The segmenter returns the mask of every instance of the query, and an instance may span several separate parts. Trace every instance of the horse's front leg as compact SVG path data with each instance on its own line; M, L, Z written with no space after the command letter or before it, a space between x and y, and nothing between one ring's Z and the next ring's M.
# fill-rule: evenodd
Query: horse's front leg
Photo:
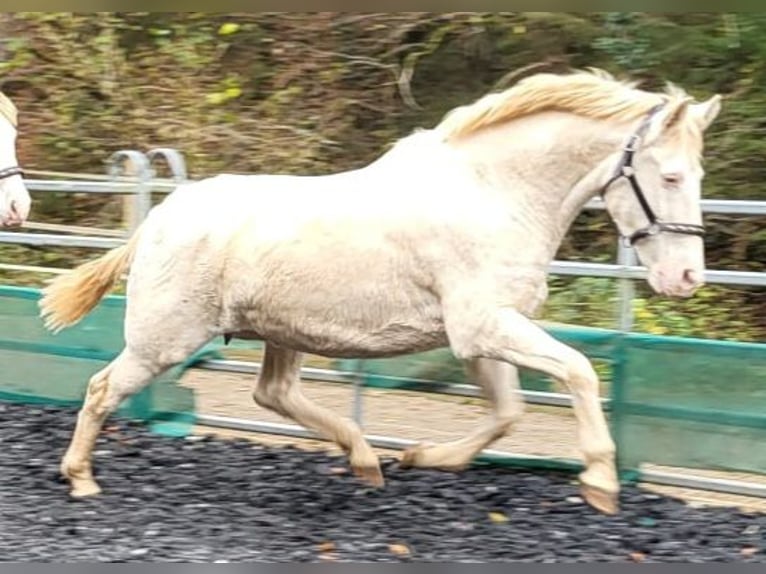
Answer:
M465 361L466 371L469 379L482 389L490 404L491 413L473 432L461 439L440 444L419 444L405 451L402 461L403 466L426 467L459 470L467 466L480 451L507 434L523 413L523 400L519 391L518 370L512 365L505 362L482 358L475 358Z
M615 445L610 435L599 399L599 381L590 361L578 351L556 340L525 316L510 308L488 309L475 307L475 298L445 309L445 323L452 350L458 358L468 359L483 357L505 361L514 365L539 371L562 381L571 392L577 424L579 445L584 458L586 468L580 476L583 496L592 506L605 513L615 513L618 508L619 483L615 466Z

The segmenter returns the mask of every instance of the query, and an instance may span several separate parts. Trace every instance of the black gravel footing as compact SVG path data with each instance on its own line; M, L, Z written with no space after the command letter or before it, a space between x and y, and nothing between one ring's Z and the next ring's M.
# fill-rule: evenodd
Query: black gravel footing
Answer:
M75 410L0 403L0 561L206 561L523 561L528 562L649 561L764 561L766 516L718 508L700 509L629 486L623 489L619 516L602 517L583 503L571 475L492 468L473 469L458 474L401 468L394 459L383 459L386 488L376 491L365 487L348 473L346 459L296 449L263 447L248 441L193 437L175 439L152 435L139 424L111 420L95 450L96 474L105 494L87 500L71 500L57 468L75 422Z

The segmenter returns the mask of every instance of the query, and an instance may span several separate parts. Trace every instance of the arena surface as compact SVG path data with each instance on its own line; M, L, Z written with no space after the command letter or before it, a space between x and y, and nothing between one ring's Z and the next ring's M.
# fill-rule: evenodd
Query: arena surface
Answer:
M58 462L68 442L75 417L73 409L0 404L0 555L3 561L231 561L436 561L617 562L762 561L766 515L723 507L701 508L629 485L621 495L622 512L613 518L600 515L583 504L571 475L482 467L458 474L399 468L396 458L384 458L385 488L377 491L365 487L348 473L344 457L281 446L265 446L246 439L206 437L170 438L153 435L137 424L112 419L96 448L96 474L105 492L99 498L72 501L58 473Z

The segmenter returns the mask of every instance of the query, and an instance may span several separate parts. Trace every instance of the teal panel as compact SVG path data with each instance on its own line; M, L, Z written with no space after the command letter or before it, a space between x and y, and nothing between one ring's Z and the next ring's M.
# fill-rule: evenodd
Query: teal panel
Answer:
M619 383L614 390L611 408L613 429L619 448L620 464L624 467L638 467L642 462L689 468L701 468L766 473L766 458L763 447L766 440L766 345L697 339L632 334L625 337L620 350Z
M40 317L37 303L40 297L39 290L0 286L0 365L0 400L57 405L81 405L90 377L104 367L122 350L125 297L107 297L78 324L55 335L46 330ZM179 366L163 374L144 390L120 405L118 414L140 420L152 422L158 432L176 435L188 434L194 422L194 399L192 390L181 387L177 384L186 366ZM192 357L192 362L200 357Z

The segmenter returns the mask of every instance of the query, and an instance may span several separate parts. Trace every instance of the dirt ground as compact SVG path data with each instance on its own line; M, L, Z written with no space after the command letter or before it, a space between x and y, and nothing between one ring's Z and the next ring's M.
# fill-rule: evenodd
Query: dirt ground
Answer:
M363 424L365 433L406 439L439 442L459 438L469 432L486 414L485 401L478 399L393 390L364 389ZM490 448L516 454L537 455L580 460L576 442L575 421L571 409L528 405L524 416L511 434L493 444ZM255 376L232 373L191 369L184 376L181 384L195 391L198 412L202 413L264 421L294 423L255 404L250 394ZM735 505L747 510L766 512L766 499L652 485L642 485L659 493L683 498L695 505ZM350 418L352 411L352 387L346 384L303 381L305 395L321 405ZM196 432L220 435L245 437L258 442L272 444L291 444L304 448L337 451L330 443L320 441L197 426ZM766 477L742 474L694 471L696 474L765 483ZM376 449L380 453L399 457L401 452ZM677 473L680 469L666 469Z

